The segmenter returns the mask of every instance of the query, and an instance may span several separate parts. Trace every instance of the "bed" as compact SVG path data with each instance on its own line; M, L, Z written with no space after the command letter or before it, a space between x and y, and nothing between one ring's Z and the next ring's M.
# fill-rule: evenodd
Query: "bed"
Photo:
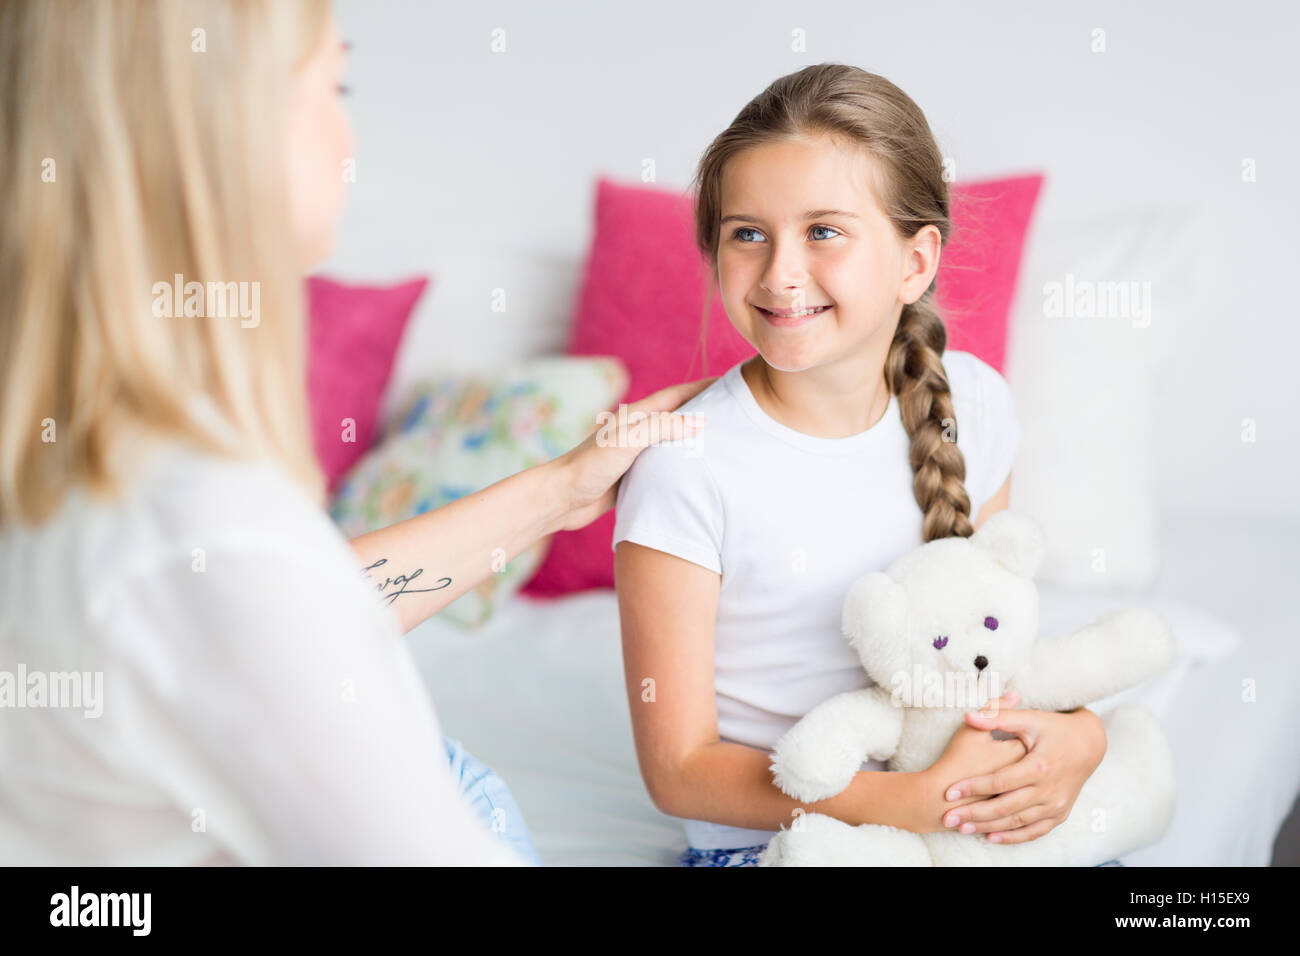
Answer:
M1251 517L1250 502L1231 492L1241 480L1229 464L1255 460L1235 429L1194 408L1222 315L1198 277L1213 274L1214 242L1225 230L1210 207L1200 202L1098 203L1084 212L1053 210L1051 179L1031 230L1010 325L1007 374L1024 427L1013 473L1011 507L1043 522L1051 554L1039 576L1042 635L1065 633L1116 607L1141 604L1164 615L1179 642L1178 660L1167 674L1093 706L1101 714L1123 699L1140 700L1160 717L1172 744L1179 781L1179 801L1171 827L1159 843L1126 856L1127 865L1269 865L1278 834L1300 792L1300 640L1300 610L1290 598L1300 560L1300 513ZM504 776L519 802L543 859L549 865L672 865L685 844L680 823L653 808L638 773L624 688L616 597L611 589L596 589L542 602L516 595L480 630L467 632L436 616L408 636L447 732ZM511 360L563 351L582 265L579 259L501 250L432 259L437 286L404 339L385 404L391 416L395 396L454 356L459 368L492 368ZM1041 290L1064 275L1149 279L1158 308L1143 324L1103 316L1064 321L1043 311ZM503 317L483 314L489 290L508 285L519 308ZM1097 544L1104 545L1108 567L1100 578L1092 564Z
M1085 623L1109 608L1138 603L1163 613L1179 641L1179 660L1163 677L1096 705L1102 714L1122 698L1138 699L1161 717L1174 750L1180 789L1176 815L1163 841L1125 857L1127 865L1269 865L1276 837L1300 789L1300 697L1292 678L1300 672L1297 611L1289 596L1300 547L1300 523L1178 520L1172 515L1161 522L1162 568L1156 585L1140 595L1103 597L1050 587L1040 589L1044 636ZM615 592L596 589L544 602L517 597L480 631L470 634L434 618L409 633L410 645L434 696L445 730L507 779L546 865L672 865L685 845L680 822L654 809L639 778L624 688ZM1243 699L1243 681L1255 681L1253 700Z

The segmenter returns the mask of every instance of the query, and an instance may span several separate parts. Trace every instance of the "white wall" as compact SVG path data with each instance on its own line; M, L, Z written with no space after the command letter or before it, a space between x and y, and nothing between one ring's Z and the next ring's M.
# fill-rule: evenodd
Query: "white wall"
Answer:
M958 180L1041 169L1050 177L1039 213L1087 208L1099 199L1199 199L1209 204L1216 227L1203 311L1179 319L1176 357L1159 383L1159 477L1163 511L1190 516L1209 508L1243 514L1296 513L1295 477L1300 459L1291 431L1300 402L1291 360L1300 345L1300 318L1291 289L1297 250L1294 164L1300 152L1294 43L1300 21L1294 4L1077 3L1062 11L1040 3L773 2L760 0L630 3L552 2L447 3L341 0L337 8L343 35L354 45L349 74L358 174L328 272L376 281L427 269L435 253L505 245L580 257L588 240L592 185L598 173L636 182L646 158L654 159L660 184L684 187L701 150L750 97L778 75L824 60L847 61L891 78L923 107L945 154L956 158ZM1241 442L1241 421L1248 416L1258 423L1255 444ZM1258 181L1243 184L1240 165L1246 156L1256 160ZM1105 29L1105 53L1090 52L1092 30ZM806 30L807 53L790 50L794 29ZM494 28L505 29L506 52L489 50Z

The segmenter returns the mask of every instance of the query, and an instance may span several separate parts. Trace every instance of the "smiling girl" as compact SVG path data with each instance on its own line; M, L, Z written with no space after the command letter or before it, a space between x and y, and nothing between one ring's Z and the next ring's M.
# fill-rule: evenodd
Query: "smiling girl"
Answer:
M933 300L941 250L952 229L941 155L921 110L890 81L852 67L825 63L779 79L746 106L704 153L697 175L697 241L733 326L757 351L680 409L706 417L710 427L691 443L652 447L639 458L619 489L614 544L627 685L641 773L657 808L686 820L686 865L752 865L773 833L802 809L858 824L875 822L923 833L953 827L1011 843L1036 838L1062 822L1106 749L1099 719L1085 708L1068 714L1023 711L960 728L939 760L925 772L895 774L871 760L841 795L802 805L772 785L771 747L799 718L825 699L869 683L840 626L842 603L852 581L932 539L967 535L1007 503L1019 429L1008 385L994 369L966 352L944 352L948 333ZM994 740L988 728L1014 731L1016 739Z

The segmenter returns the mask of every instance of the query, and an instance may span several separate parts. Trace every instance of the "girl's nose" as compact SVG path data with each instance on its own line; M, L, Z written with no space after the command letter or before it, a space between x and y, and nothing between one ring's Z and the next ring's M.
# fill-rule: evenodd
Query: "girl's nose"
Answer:
M801 253L797 246L774 241L770 259L762 279L762 287L774 297L782 298L801 289L807 278L806 270Z

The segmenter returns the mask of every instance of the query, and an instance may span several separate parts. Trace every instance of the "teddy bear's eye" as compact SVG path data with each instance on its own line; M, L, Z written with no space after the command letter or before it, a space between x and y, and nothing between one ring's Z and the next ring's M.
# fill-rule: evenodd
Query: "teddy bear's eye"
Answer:
M996 630L998 627L998 620L992 616L987 616L984 620L984 626L990 630Z
M948 636L943 636L935 639L932 643L935 649L942 649L948 642Z

